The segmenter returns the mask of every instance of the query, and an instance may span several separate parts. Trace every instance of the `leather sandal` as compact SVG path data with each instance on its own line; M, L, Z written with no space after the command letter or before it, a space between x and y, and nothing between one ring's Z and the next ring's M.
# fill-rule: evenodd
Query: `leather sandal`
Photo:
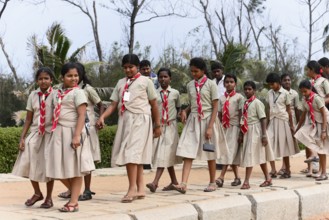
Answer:
M41 195L35 194L31 197L31 198L26 201L25 204L27 206L32 206L37 202L43 200L43 198L44 198L42 194Z
M77 212L79 209L78 203L74 205L69 205L68 203L66 204L61 208L57 210L61 211L59 212Z
M121 200L122 203L131 203L137 198L135 196L131 196L125 195Z
M53 203L52 199L45 199L44 204L43 202L40 206L40 208L48 209L52 207L53 207Z
M59 194L58 193L58 197L62 198L67 199L71 198L71 191L69 190L65 191L67 192L63 192Z
M236 186L241 185L241 179L239 178L235 178L233 182L232 181L231 186Z
M90 200L92 199L92 195L93 195L97 194L89 190L85 190L82 195L79 196L78 201L83 201Z
M326 175L321 175L318 177L314 179L317 181L323 181L328 179L328 176Z
M280 179L284 179L291 178L291 176L290 172L288 172L290 173L287 172L283 173L280 177Z
M175 190L175 189L172 183L171 183L167 186L163 187L162 191L170 191Z
M250 189L250 187L249 183L243 183L242 187L240 189L244 190L249 189Z
M216 183L209 183L209 184L204 190L204 192L212 192L216 191L217 187Z
M223 179L219 177L220 178L217 178L215 182L216 182L216 183L219 188L222 187L223 187L224 181Z
M260 183L260 187L267 187L272 185L272 179L268 179L270 180L265 180L261 185Z
M154 191L155 193L158 186L153 183L149 183L147 184L146 185L146 186L150 191L154 193Z
M276 171L272 172L272 171L268 174L272 177L270 178L277 178L277 172Z
M179 193L185 194L186 193L187 185L186 183L182 182L181 184L177 185L173 185L176 191L181 192Z

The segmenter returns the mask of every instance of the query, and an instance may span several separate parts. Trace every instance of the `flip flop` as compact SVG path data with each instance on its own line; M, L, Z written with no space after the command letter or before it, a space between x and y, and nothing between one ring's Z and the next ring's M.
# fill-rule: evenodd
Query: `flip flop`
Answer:
M170 191L175 190L175 188L172 183L170 184L169 185L164 187L162 190L163 191Z
M79 209L78 203L74 205L69 205L68 203L66 204L61 208L57 210L61 211L59 212L77 212Z
M216 191L217 187L216 183L209 183L209 184L204 190L204 192L212 192Z
M53 203L52 199L45 199L44 204L43 202L40 206L40 208L48 209L52 207L53 207Z
M153 183L149 183L147 184L146 185L146 186L150 191L154 193L154 191L155 193L158 186Z
M43 200L43 198L44 198L42 194L40 195L34 194L32 197L25 202L25 205L29 207L29 206L33 206L36 202Z

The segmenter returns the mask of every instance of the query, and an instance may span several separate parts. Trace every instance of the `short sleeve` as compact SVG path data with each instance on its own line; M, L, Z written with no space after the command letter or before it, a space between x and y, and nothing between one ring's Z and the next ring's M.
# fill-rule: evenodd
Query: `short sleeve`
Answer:
M216 86L215 82L209 79L208 79L210 83L211 98L212 102L214 100L218 100L219 98L217 84Z
M27 111L33 112L32 99L32 98L35 93L33 92L29 95L26 108Z
M75 91L74 98L74 102L76 107L77 107L83 104L87 104L87 98L83 90L81 89L76 89Z
M256 109L257 115L259 119L266 118L265 107L263 103L259 101L260 102L255 103L258 105L256 105Z
M291 105L291 97L289 93L286 93L285 96L285 105Z
M314 102L315 102L317 107L319 108L317 109L322 109L320 108L325 107L325 105L324 101L321 97L317 96L314 98Z
M180 108L181 106L180 95L178 91L177 90L176 97L177 95L175 102L176 108Z
M100 103L101 101L101 100L95 89L91 86L87 86L86 89L88 94L88 98L94 105Z
M148 100L153 100L157 98L157 97L154 85L152 81L153 80L148 79L147 82L147 90Z
M114 101L115 102L119 102L119 98L120 100L119 95L119 91L118 86L119 88L119 83L117 83L111 95L110 100Z
M244 104L245 100L243 96L240 96L238 103L238 107L240 111L241 110L244 108Z
M329 93L329 83L327 79L326 78L323 82L323 88L325 95L328 95Z

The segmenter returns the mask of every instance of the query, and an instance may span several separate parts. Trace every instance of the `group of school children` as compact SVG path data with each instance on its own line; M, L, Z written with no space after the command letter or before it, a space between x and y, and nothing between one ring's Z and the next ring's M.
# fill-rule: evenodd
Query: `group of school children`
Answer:
M227 168L231 166L235 176L232 186L238 186L242 184L241 189L250 189L249 181L253 167L260 164L265 180L259 187L272 186L272 177L291 178L289 157L299 152L298 141L306 146L306 160L308 167L305 171L308 177L312 176L312 161L319 159L319 173L315 176L317 181L326 180L326 156L329 152L328 125L329 113L325 105L329 103L329 81L321 75L329 74L329 59L322 62L310 61L307 65L307 74L312 80L303 80L299 85L300 93L304 96L300 103L298 93L291 88L291 79L288 74L279 75L273 72L267 75L266 82L270 88L267 96L268 114L262 101L256 98L256 84L252 81L246 81L243 86L244 96L236 91L237 77L231 74L223 74L223 66L218 62L211 63L211 69L214 79L207 78L206 62L201 58L192 58L189 65L193 80L187 84L189 105L182 110L179 92L171 87L171 71L167 68L158 69L157 79L158 89L154 85L154 81L140 73L140 61L137 55L127 53L122 60L122 66L126 77L119 80L110 97L111 103L104 112L101 100L87 78L84 68L80 63L66 63L61 71L63 82L56 90L52 88L53 73L49 68L40 68L35 75L39 88L30 94L27 105L27 114L19 146L20 151L12 173L30 179L34 190L34 195L25 202L26 207L44 199L38 182L47 182L47 195L40 208L53 208L52 193L55 180L59 180L69 189L58 196L70 200L58 211L65 212L75 212L79 210L78 201L91 200L93 193L90 189L91 173L95 168L94 162L100 161L100 151L97 131L105 126L104 120L117 110L119 115L118 125L111 156L111 166L126 166L129 185L128 191L121 201L126 204L145 197L145 187L143 176L143 164L152 164L157 168L154 180L146 186L152 192L156 192L163 171L167 167L171 181L162 191L176 190L181 193L186 193L188 180L193 160L207 160L209 170L209 183L203 191L212 192L224 185L224 179ZM176 179L174 165L183 163L181 182ZM237 167L246 167L245 180L241 182ZM177 117L185 125L179 138L177 126ZM283 158L282 168L277 172L274 161L278 158ZM220 176L216 179L216 160L223 165ZM97 121L93 112L96 104L100 110L100 116ZM83 178L84 176L85 190L80 196ZM267 161L271 166L271 172L267 168Z

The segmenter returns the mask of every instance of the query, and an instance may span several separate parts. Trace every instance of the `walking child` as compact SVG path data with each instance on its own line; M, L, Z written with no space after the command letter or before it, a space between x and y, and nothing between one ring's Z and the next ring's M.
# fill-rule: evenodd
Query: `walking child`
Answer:
M241 117L244 100L243 96L235 91L236 87L237 79L235 75L230 74L226 74L224 78L224 84L226 91L223 96L219 97L219 118L225 134L227 142L228 149L228 153L224 155L222 154L219 160L220 164L223 164L222 170L220 175L221 176L217 178L216 183L218 187L222 187L224 183L224 179L228 166L231 165L235 178L231 185L232 186L236 186L241 185L241 181L238 172L238 166L240 162L240 156L238 139L240 131L240 125L239 127Z
M79 89L78 84L79 80L78 67L73 63L67 63L62 66L61 74L63 79L63 83L53 95L53 104L55 107L52 124L52 132L47 151L46 156L47 159L46 168L47 177L61 180L66 185L70 185L71 195L70 200L58 211L65 212L75 212L79 210L78 201L79 196L82 185L82 177L90 173L95 167L90 148L90 143L85 126L85 122L86 110L88 101L83 90Z
M328 131L329 113L326 107L323 99L317 94L312 91L312 84L307 80L305 80L300 83L299 88L304 98L302 102L302 106L303 110L297 129L297 131L295 135L296 139L312 150L316 152L319 156L319 161L321 169L321 174L314 180L318 181L327 180L328 178L326 172L326 157L329 153L329 135ZM307 116L309 120L305 121Z
M264 175L265 181L259 186L262 187L272 186L272 180L268 172L267 165L267 161L274 160L274 155L272 150L268 143L267 133L266 128L266 121L265 106L260 100L256 98L255 94L256 90L256 84L252 81L246 81L244 84L244 92L247 99L244 103L243 109L243 113L241 119L241 126L239 138L239 143L242 143L241 154L240 167L246 167L245 179L241 189L249 189L250 187L249 180L254 166L259 164L261 168Z
M285 170L281 176L282 179L291 177L290 164L289 156L293 155L299 152L297 144L293 137L294 128L293 123L291 111L291 100L287 91L281 87L281 81L280 76L276 73L271 73L267 75L266 81L271 88L268 93L267 101L269 105L269 122L267 130L268 132L268 138L269 144L272 148L275 158L283 157L283 160L286 167ZM271 171L270 173L272 178L276 178L277 174L275 166L275 160L270 161L271 167Z
M181 160L176 156L176 152L179 138L176 119L181 106L180 99L180 95L178 91L170 87L171 77L171 73L170 69L165 68L161 68L158 72L158 78L160 86L157 90L157 101L159 110L161 117L161 123L162 133L159 138L154 139L153 144L153 166L157 168L155 177L153 182L146 184L147 188L149 188L151 192L155 192L158 186L161 177L165 168L167 168L172 182L161 190L166 191L172 190L176 189L172 186L178 184L174 168L175 164L181 163Z
M206 75L206 62L201 58L192 58L190 61L190 70L194 80L188 83L187 87L187 91L189 98L190 106L181 111L181 118L185 126L182 132L177 149L176 155L184 158L182 180L180 184L175 186L176 190L184 194L187 189L187 183L190 172L192 166L193 160L207 160L209 172L209 185L203 190L206 192L211 192L215 191L217 187L215 182L216 168L216 159L219 159L221 153L227 153L227 146L224 133L222 128L219 124L219 120L217 116L218 112L218 96L217 87L214 81L208 79ZM212 152L203 151L203 145L206 143L212 143L214 148ZM187 116L188 112L190 113L188 119ZM224 149L220 151L220 147Z
M54 77L52 71L46 67L41 67L36 73L35 80L39 87L38 89L32 92L29 96L26 109L27 110L27 114L20 140L19 147L20 152L13 168L12 174L19 176L29 178L34 190L34 195L24 203L27 206L32 206L37 202L43 200L43 195L40 189L39 182L46 182L47 190L47 195L43 204L41 204L40 208L51 208L53 205L52 198L52 194L54 183L54 181L46 177L45 160L45 147L49 140L50 136L52 112L51 98L50 97L53 90L51 86ZM30 129L30 133L26 138L26 136Z
M119 117L118 126L112 150L112 155L111 162L112 166L126 166L129 183L129 187L126 195L122 198L121 202L125 203L129 203L136 199L145 199L145 194L143 172L143 164L150 164L152 156L152 147L153 137L158 138L161 134L161 130L160 119L157 104L155 88L151 80L146 77L141 75L138 70L140 62L138 56L134 54L126 54L122 60L122 67L127 77L119 80L110 98L112 102L105 112L102 114L97 122L97 126L101 129L104 125L104 119L110 116L118 107Z

